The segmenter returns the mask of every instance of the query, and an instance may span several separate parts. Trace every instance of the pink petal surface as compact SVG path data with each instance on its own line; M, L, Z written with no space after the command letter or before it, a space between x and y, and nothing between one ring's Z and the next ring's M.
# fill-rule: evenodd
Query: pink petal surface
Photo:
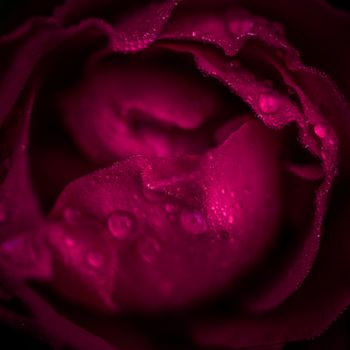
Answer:
M95 274L97 280L87 282L97 288L98 294L106 290L100 279L106 279L115 286L106 298L100 298L102 304L108 305L111 298L124 310L162 310L185 305L213 294L257 261L275 235L278 215L279 192L275 149L272 135L259 122L248 122L235 132L223 145L204 156L169 159L136 157L81 179L68 186L59 199L51 216L59 218L70 208L82 214L75 218L77 227L73 230L68 223L58 223L64 236L68 235L82 247L82 253L75 253L71 244L58 243L55 229L50 234L53 249L57 250L58 258L55 278L66 268L86 281L85 270L102 269L102 264L86 264L86 256L91 248L85 227L85 217L94 218L99 224L91 227L91 235L100 241L106 240L113 249L110 253L101 251L104 261L114 267ZM66 291L73 299L76 290ZM255 225L261 226L261 231L256 232ZM117 265L113 253L119 257ZM249 248L249 259L245 253ZM67 266L62 268L62 260ZM246 151L251 155L247 158Z
M79 86L64 94L63 101L58 102L62 116L75 141L83 151L97 163L109 162L135 154L166 156L197 152L207 147L206 135L202 135L196 131L204 122L218 114L222 113L223 107L220 103L219 94L210 83L200 76L187 71L181 72L172 71L171 64L166 65L155 56L142 56L126 61L115 56L113 64L107 64L107 68L95 67L94 71L87 71L87 79L82 81ZM80 123L83 117L85 123Z

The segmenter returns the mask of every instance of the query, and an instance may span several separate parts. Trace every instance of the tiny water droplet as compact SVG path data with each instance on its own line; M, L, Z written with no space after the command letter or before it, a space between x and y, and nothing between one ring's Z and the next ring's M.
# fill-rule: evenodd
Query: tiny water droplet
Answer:
M4 222L7 218L7 211L6 207L4 203L0 202L0 222Z
M117 238L121 239L125 239L131 232L134 224L132 219L130 215L125 213L119 212L115 212L110 215L108 219L108 227L112 235Z
M260 95L259 100L259 105L261 112L268 114L274 113L279 109L280 105L279 97L273 92L265 92Z
M229 215L228 220L229 223L232 224L233 224L235 220L234 221L234 216L233 215Z
M192 210L185 208L184 208L181 213L181 218L180 216L181 223L185 231L186 231L193 234L200 234L205 232L207 228L206 222L204 217L202 213L200 211L196 210Z
M147 184L143 190L143 194L145 199L152 202L158 202L163 200L163 198L164 198L162 193L156 190L157 189L150 184Z
M102 266L104 262L104 259L101 253L97 252L90 252L87 256L87 261L90 266L96 268L98 268Z
M141 256L143 260L149 263L153 263L161 249L159 243L154 239L150 238L146 238L139 243L139 251Z
M328 132L327 128L325 124L317 124L316 126L315 124L314 130L315 134L321 138L322 138L326 137Z
M229 66L233 69L239 69L241 68L241 64L240 61L239 61L235 59L236 60L232 60L229 65L231 65Z

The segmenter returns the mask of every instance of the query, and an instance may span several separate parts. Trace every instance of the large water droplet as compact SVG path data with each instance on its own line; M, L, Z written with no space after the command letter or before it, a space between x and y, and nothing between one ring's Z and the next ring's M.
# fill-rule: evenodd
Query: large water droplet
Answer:
M134 222L130 215L125 213L119 212L115 212L110 215L108 219L108 227L113 236L120 239L124 239L127 238L133 229Z
M149 263L153 263L157 257L157 256L161 249L159 243L154 239L150 238L146 238L139 243L139 251L141 256L143 260Z
M316 126L315 124L314 130L315 134L321 138L323 138L327 136L328 132L327 126L324 124L317 124Z
M186 231L193 234L200 234L205 232L207 228L206 222L204 217L202 213L201 212L197 210L193 210L186 208L184 208L181 213L181 218L180 216L181 223L185 231Z
M259 107L262 113L264 113L269 114L274 113L279 109L280 105L279 97L273 92L265 92L260 95L259 100Z
M72 248L76 246L76 241L71 237L68 236L64 237L64 243L68 248Z
M5 221L7 218L7 211L6 207L4 203L0 202L0 223Z
M102 254L98 252L90 252L87 256L87 261L88 263L91 267L98 268L102 266L104 262L104 258Z

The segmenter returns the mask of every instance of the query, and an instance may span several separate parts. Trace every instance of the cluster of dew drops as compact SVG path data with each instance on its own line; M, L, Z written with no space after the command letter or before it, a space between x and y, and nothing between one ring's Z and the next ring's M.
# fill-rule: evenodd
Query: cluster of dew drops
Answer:
M194 236L204 234L208 229L206 220L202 211L192 208L186 206L182 207L177 203L168 201L163 204L163 209L171 221L178 219L183 231ZM134 214L128 211L117 210L111 213L106 220L106 226L110 235L119 241L126 241L132 236L137 229L137 220ZM141 237L138 246L140 257L147 263L153 263L157 255L161 250L161 245L155 238L147 237ZM105 260L102 254L97 251L90 251L86 256L86 261L91 268L101 268L104 264ZM78 221L82 214L77 210L68 207L64 209L64 219L70 221ZM72 237L64 235L64 244L67 249L75 249L79 243Z

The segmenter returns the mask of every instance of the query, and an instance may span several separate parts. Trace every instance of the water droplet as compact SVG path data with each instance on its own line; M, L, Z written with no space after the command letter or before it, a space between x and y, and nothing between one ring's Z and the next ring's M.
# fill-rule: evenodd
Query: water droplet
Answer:
M253 26L253 22L250 20L246 18L237 18L235 19L230 21L229 24L229 28L231 32L232 33L238 36L240 36L244 34L249 32L252 28Z
M233 215L229 215L228 220L229 223L232 224L233 224L235 220L234 221L234 216Z
M178 211L178 206L174 203L169 202L165 204L165 211L168 213L174 213Z
M315 124L314 130L315 134L321 138L322 138L326 137L328 132L327 127L325 124L317 124L316 126Z
M90 252L87 256L87 261L90 266L96 268L98 268L102 266L104 262L104 259L101 253L95 252Z
M181 213L181 223L185 231L186 231L193 234L200 234L205 232L207 228L206 222L205 219L203 215L200 211L196 210L192 210L185 208L184 208Z
M261 112L268 114L274 113L278 110L280 106L280 102L278 96L273 92L265 92L260 95L259 100L259 105Z
M64 240L65 245L70 248L73 248L76 244L75 240L71 237L65 237Z
M134 224L132 219L129 214L119 212L115 212L110 215L108 219L108 227L113 236L120 239L124 239L131 233Z
M139 251L141 256L143 260L149 263L153 263L161 249L160 246L156 240L151 238L146 238L139 243Z
M0 202L0 222L4 222L7 218L7 211L6 207L4 203Z

